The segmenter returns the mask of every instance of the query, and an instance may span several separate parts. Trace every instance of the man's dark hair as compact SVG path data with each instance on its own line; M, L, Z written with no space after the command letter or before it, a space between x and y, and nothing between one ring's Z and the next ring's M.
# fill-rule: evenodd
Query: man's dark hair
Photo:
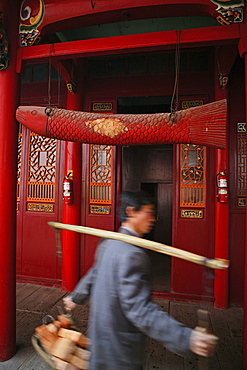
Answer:
M121 223L126 221L127 219L126 208L129 207L134 207L136 211L140 210L142 206L147 205L155 205L155 202L153 198L148 194L144 192L140 191L133 192L129 191L124 191L121 195L120 201L119 212L119 218Z

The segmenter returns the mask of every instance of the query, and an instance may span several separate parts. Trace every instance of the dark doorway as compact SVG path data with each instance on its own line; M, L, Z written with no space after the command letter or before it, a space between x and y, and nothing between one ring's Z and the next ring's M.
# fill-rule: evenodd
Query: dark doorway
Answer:
M172 237L172 181L173 145L161 145L159 146L135 146L123 147L122 166L122 186L123 190L142 190L153 196L156 202L157 214L157 219L155 227L151 233L145 236L148 239L159 242L164 244L171 245ZM170 291L170 285L171 257L156 252L148 251L151 259L152 269L152 289L155 291ZM145 109L141 109L142 98L134 98L121 99L121 113L155 113L168 110L168 106L159 104L162 100L159 96L156 102L155 97L143 99L143 105L145 105ZM134 111L131 102L135 105L138 103L138 112Z
M171 245L172 235L172 145L158 147L152 146L136 146L123 148L123 164L122 162L123 175L122 182L123 190L143 190L153 196L156 202L157 215L157 219L155 227L151 233L145 237L151 240L159 242L164 244ZM162 291L170 291L170 269L171 259L169 256L155 252L149 251L152 264L152 284L153 290Z

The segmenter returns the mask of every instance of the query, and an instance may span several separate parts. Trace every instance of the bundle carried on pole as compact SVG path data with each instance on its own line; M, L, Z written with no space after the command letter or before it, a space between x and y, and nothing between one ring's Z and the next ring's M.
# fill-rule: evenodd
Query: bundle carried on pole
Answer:
M229 261L225 259L212 259L183 250L156 242L137 237L124 234L116 232L109 231L93 228L81 226L65 224L57 222L48 222L49 225L55 229L61 229L96 236L102 238L107 238L121 241L125 242L144 248L160 253L169 255L170 256L178 258L201 265L214 269L221 270L226 270L229 266Z

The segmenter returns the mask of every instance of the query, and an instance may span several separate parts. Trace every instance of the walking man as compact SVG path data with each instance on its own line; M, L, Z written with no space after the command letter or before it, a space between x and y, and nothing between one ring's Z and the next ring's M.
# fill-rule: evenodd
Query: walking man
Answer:
M141 370L142 366L145 336L149 336L159 341L169 350L182 356L188 355L191 351L199 355L208 356L213 353L217 340L215 336L202 331L194 330L183 325L164 312L155 304L151 301L150 272L150 261L146 250L137 246L120 241L105 239L99 244L96 254L94 265L85 276L79 281L72 294L63 299L65 307L72 309L78 304L83 304L90 296L89 336L92 342L89 370ZM153 200L143 192L123 192L119 212L121 224L119 232L124 234L141 237L150 232L155 223L155 208Z

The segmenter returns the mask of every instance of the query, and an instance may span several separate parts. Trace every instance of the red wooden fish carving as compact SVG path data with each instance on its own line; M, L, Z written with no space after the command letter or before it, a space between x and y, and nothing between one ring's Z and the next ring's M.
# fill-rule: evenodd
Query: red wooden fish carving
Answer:
M226 133L227 105L226 100L222 100L200 106L178 111L173 114L168 113L146 114L116 114L112 115L73 111L57 108L48 107L22 106L18 107L16 114L17 120L34 132L43 136L63 140L87 143L109 145L143 145L177 143L188 143L212 146L218 148L225 148L226 144Z

